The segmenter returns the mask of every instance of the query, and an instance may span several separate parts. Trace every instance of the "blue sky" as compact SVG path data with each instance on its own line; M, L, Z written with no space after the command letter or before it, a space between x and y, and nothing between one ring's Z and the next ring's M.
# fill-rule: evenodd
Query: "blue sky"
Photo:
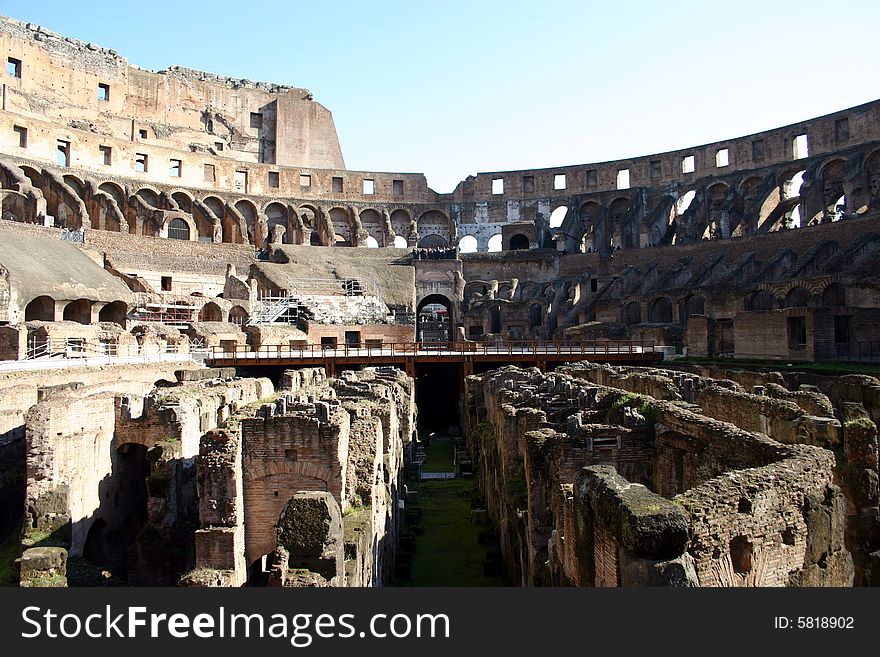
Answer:
M56 32L116 49L134 64L154 70L181 65L227 75L306 87L333 112L348 169L425 173L434 190L446 193L470 173L594 162L681 148L769 129L880 98L880 3L876 0L680 2L462 1L350 2L346 0L269 2L177 1L129 2L2 0L0 13L43 25Z

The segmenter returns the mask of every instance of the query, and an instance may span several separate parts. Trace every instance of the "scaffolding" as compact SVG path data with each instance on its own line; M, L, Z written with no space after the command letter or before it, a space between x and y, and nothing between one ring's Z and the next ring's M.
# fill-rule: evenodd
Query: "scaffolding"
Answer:
M161 323L178 328L186 328L197 318L196 309L192 302L183 298L145 293L137 294L137 299L127 316L129 322L146 323Z
M303 301L303 297L361 297L374 296L380 299L375 283L366 283L354 278L337 278L309 279L286 277L285 288L276 292L260 293L253 307L250 322L254 324L283 323L302 326L306 320L314 319L314 313Z

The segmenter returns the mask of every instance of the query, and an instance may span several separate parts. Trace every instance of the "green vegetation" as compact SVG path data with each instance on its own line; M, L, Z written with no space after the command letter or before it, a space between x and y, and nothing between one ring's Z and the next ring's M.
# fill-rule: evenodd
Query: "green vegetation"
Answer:
M488 547L477 542L480 528L470 523L471 499L475 486L474 479L457 478L453 480L425 481L419 483L419 494L424 534L416 537L410 579L400 584L404 586L505 586L505 579L498 577L488 577L483 574L483 564Z
M28 587L35 588L42 588L63 587L67 586L67 579L64 575L56 574L51 575L44 575L32 577L26 580Z
M426 449L426 460L422 468L424 472L454 472L454 452L451 440L446 438L432 438L431 442Z
M495 426L490 422L481 422L474 427L472 438L483 444L494 444L496 440Z
M483 574L483 565L489 546L479 544L479 534L484 528L471 523L471 502L476 492L476 481L471 478L458 478L451 480L422 481L418 483L419 505L422 511L421 523L424 528L424 533L415 537L415 545L410 579L401 583L402 586L505 586L507 581L500 577L488 577ZM426 466L433 461L437 471L452 471L453 445L451 441L435 441L429 446Z
M647 397L634 393L626 393L615 401L611 406L609 410L608 417L609 421L618 424L623 424L623 408L628 407L634 409L645 418L648 427L653 428L656 423L656 415Z
M751 369L777 371L798 371L837 376L848 374L861 374L875 376L880 376L880 365L838 362L814 362L779 360L749 360L704 358L689 357L676 359L672 364L714 365L742 369Z
M15 568L15 560L19 558L20 554L20 532L21 528L19 525L10 535L4 543L0 544L0 586L18 586L18 574Z

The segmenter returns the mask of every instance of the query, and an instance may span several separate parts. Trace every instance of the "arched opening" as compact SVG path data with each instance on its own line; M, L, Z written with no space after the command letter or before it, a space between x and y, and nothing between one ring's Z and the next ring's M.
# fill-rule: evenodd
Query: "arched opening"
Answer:
M41 174L36 170L30 167L26 166L21 166L19 167L24 174L31 182L33 186L39 189L43 188L45 184L44 180Z
M691 295L679 304L679 323L683 325L687 325L687 318L692 315L705 315L705 302L704 297L697 295Z
M523 234L518 233L511 237L509 244L509 250L513 251L516 250L529 250L529 240L527 236Z
M568 206L559 206L551 212L549 219L549 228L560 228L568 212Z
M115 301L104 306L99 312L99 322L110 322L115 323L121 326L124 325L127 312L127 306L125 302L121 301Z
M266 208L265 212L267 219L268 233L270 243L292 243L292 237L289 233L287 208L281 204L276 202L269 204Z
M469 235L465 235L459 240L458 247L459 253L476 253L478 246L478 242L475 236Z
M80 199L85 200L85 186L79 178L69 174L62 177L64 181L75 192Z
M822 190L825 220L836 221L840 219L845 211L846 202L844 194L845 161L841 159L835 159L823 166L820 174L823 186Z
M159 195L154 190L147 188L142 188L135 193L140 199L153 208L160 209L160 204Z
M192 198L187 194L181 191L172 193L171 197L177 204L178 208L182 211L192 215L193 210L192 207Z
M810 294L805 288L797 286L791 289L784 298L783 304L783 308L790 308L807 307L809 302Z
M443 212L439 210L429 210L420 215L417 222L419 237L435 234L439 236L445 240L444 247L452 240L454 232L449 217Z
M768 290L759 290L746 298L745 306L745 310L750 311L768 311L773 309L774 303L774 297Z
M438 294L427 295L417 306L417 341L422 342L446 342L451 340L452 330L452 303L446 296Z
M418 247L423 248L444 248L448 246L446 239L437 234L431 234L422 238L418 243Z
M348 211L342 208L335 207L329 210L328 215L333 227L335 233L334 246L353 246L353 235L351 222L352 220Z
M55 317L55 304L54 300L47 296L40 296L29 302L25 308L25 321L54 321Z
M169 222L168 229L168 238L187 241L190 239L190 227L185 220L178 218L174 218Z
M321 238L319 233L316 231L312 231L310 238L310 246L322 246Z
M617 198L609 205L609 236L611 247L632 248L636 245L631 232L631 226L626 222L626 218L631 206L629 198Z
M625 305L622 310L622 323L628 326L641 323L641 303L633 301Z
M67 304L64 309L63 314L63 320L68 321L72 321L86 325L91 323L91 301L87 299L78 299Z
M379 244L377 240L371 235L367 237L366 244L367 248L379 248Z
M203 306L199 313L199 322L223 322L223 312L217 304L213 302L209 302Z
M543 322L543 317L542 308L540 304L532 304L529 309L529 324L530 328L536 328L542 326Z
M225 213L225 205L219 198L212 196L204 198L203 203L217 218L222 219Z
M805 170L801 170L796 173L786 180L784 180L782 194L784 200L799 197L805 173Z
M98 189L108 194L114 200L121 211L125 209L125 194L121 187L111 182L105 182L99 185Z
M826 307L841 307L846 305L845 287L839 283L832 283L826 287L822 294L822 305Z
M649 321L655 323L673 323L673 310L672 301L667 297L660 297L654 301L650 308L649 317Z
M501 234L496 234L489 238L487 248L487 252L498 252L502 251L502 238Z
M752 570L753 550L753 544L744 536L737 536L730 541L729 548L732 567L735 573L743 575L749 574Z
M245 221L251 243L257 246L262 246L258 241L258 235L256 230L257 218L257 211L255 206L249 201L242 199L235 203L234 207Z
M229 322L241 326L247 324L249 317L248 312L241 306L236 305L231 308L229 315Z
M408 243L406 238L400 235L396 235L394 239L394 247L403 249L408 248Z
M686 212L694 200L696 194L696 190L690 190L679 198L676 203L676 215L680 216Z
M362 228L366 231L369 237L373 239L377 247L382 246L386 244L386 237L382 222L382 217L378 211L370 208L362 211L359 216ZM369 239L367 245L370 246Z
M395 209L390 214L391 225L396 235L405 240L409 236L411 228L411 219L410 215L406 210L400 209Z

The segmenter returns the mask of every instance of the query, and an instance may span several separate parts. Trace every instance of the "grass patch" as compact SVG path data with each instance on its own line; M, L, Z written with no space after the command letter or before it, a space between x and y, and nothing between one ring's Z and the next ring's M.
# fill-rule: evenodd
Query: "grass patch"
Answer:
M422 468L423 472L454 472L454 447L452 441L446 438L438 438L434 437L426 449L426 460Z
M483 563L488 547L478 543L479 527L470 523L471 498L475 485L474 479L458 478L453 480L425 481L419 483L419 495L424 533L416 538L410 579L400 585L407 586L506 586L507 582L501 577L486 577L483 573Z

